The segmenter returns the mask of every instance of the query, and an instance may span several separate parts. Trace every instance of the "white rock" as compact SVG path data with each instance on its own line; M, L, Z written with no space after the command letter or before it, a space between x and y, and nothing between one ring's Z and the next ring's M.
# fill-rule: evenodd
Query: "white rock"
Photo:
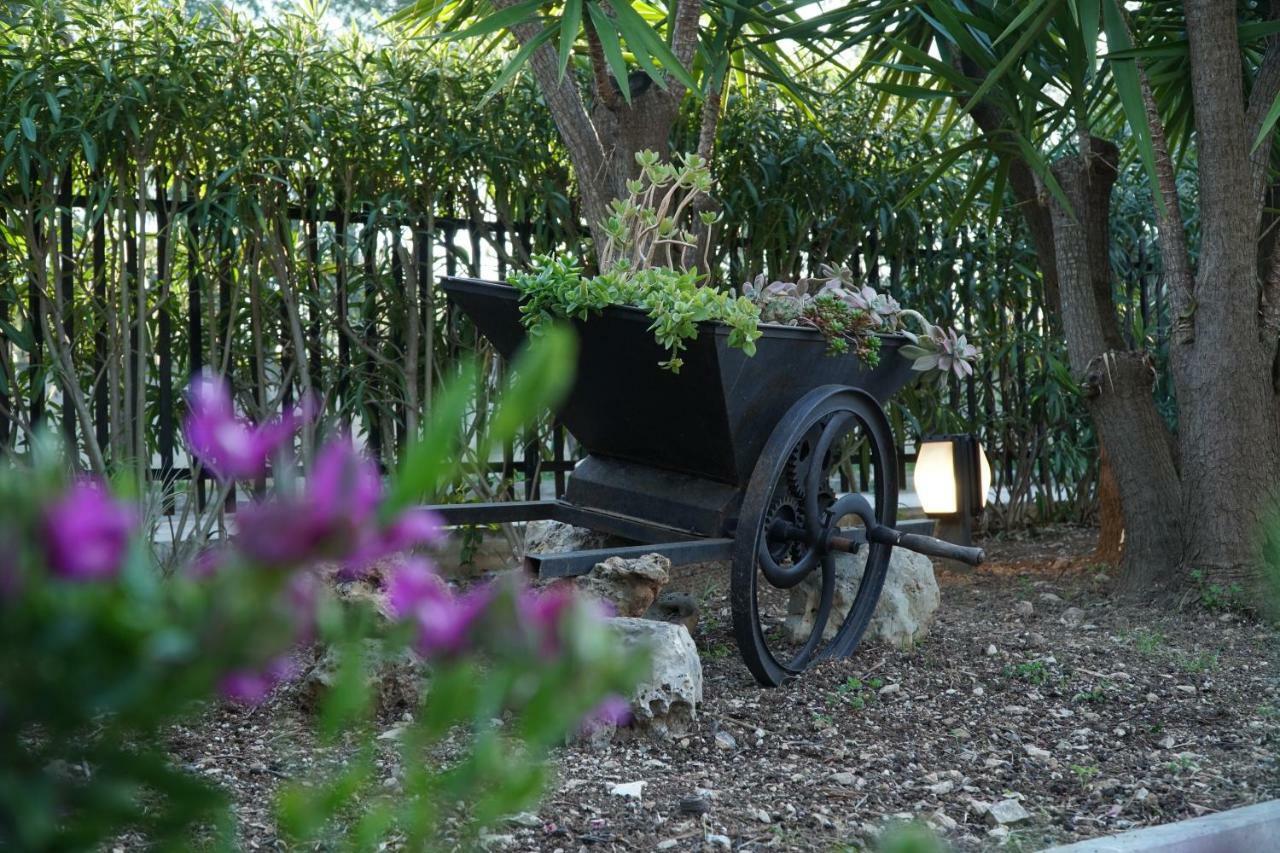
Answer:
M1032 816L1016 799L1006 799L992 805L984 816L988 824L994 826L1005 826L1018 824L1030 820Z
M657 850L669 850L674 848L679 845L679 840L674 838L667 838L655 845Z
M648 783L643 780L638 780L633 782L615 784L610 789L610 795L634 799L641 799L643 790Z
M705 839L708 844L726 849L731 849L731 841L728 836L717 834L708 834Z
M771 824L772 819L768 812L759 808L754 808L752 811L752 816L758 821L765 824Z
M845 771L833 773L831 777L837 784L849 786L855 785L857 778L856 774Z
M928 789L933 795L942 796L951 793L955 787L955 783L950 780L944 780L929 786Z
M736 740L731 733L722 729L715 732L715 743L718 748L728 751L733 750L737 748L737 744Z
M989 644L984 653L988 656L994 656L998 655L998 651L997 647L993 644Z
M1044 592L1039 595L1039 600L1044 603L1050 605L1057 605L1063 603L1063 599L1051 592Z
M607 536L601 533L551 520L529 521L525 528L525 553L554 553L602 548L606 546Z
M637 725L662 736L672 735L679 736L688 731L703 697L703 678L701 665L695 644L687 629L682 625L636 618L620 617L609 621L623 646L648 648L651 660L650 673L639 682L631 698L632 714Z
M1049 751L1031 744L1027 744L1023 746L1025 752L1029 757L1041 760L1048 760L1052 755Z
M543 824L541 820L536 814L528 812L521 812L507 818L507 823L527 828L540 828Z
M1034 613L1034 606L1031 601L1021 600L1015 604L1015 614L1021 617L1031 617Z
M940 602L939 591L930 558L896 547L890 559L883 589L865 636L868 640L881 642L900 648L908 648L926 636ZM863 548L858 554L836 554L836 582L831 612L824 630L824 640L830 640L839 629L856 595L861 582L868 549ZM786 627L793 639L802 643L812 629L821 591L821 577L814 573L792 590Z
M933 813L930 817L930 821L939 829L945 832L949 832L955 830L958 825L957 821L950 817L944 812L940 810Z
M1062 623L1069 626L1078 625L1084 621L1084 612L1081 608L1071 607L1064 611L1061 618Z
M900 692L902 686L898 683L892 683L883 686L878 691L878 696L888 696Z
M631 559L615 556L595 565L589 573L574 579L577 588L588 595L612 604L618 616L642 617L649 609L669 579L670 561L667 557L654 553Z

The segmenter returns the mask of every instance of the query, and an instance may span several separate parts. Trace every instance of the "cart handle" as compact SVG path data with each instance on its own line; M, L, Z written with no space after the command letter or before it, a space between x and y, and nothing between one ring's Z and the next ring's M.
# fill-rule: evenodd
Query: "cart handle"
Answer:
M929 556L955 560L975 566L985 562L985 552L982 548L958 545L923 534L905 533L877 522L870 503L859 494L855 493L840 498L829 510L829 518L834 525L843 515L855 514L861 517L866 527L866 539L870 542L900 547ZM827 547L834 550L851 551L856 549L858 542L833 535L827 542Z

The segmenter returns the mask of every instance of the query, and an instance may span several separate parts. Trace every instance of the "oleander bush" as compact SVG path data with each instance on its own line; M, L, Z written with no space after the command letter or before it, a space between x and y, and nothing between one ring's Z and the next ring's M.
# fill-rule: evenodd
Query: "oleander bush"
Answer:
M562 588L539 592L506 580L454 593L419 549L388 577L389 623L364 603L333 597L321 567L338 565L340 576L359 577L382 555L438 544L444 535L437 518L412 503L437 489L458 462L457 424L438 417L409 452L404 466L384 489L377 467L337 430L309 460L306 477L239 511L236 536L215 542L165 578L139 536L137 495L128 483L69 473L65 460L46 441L32 457L0 466L0 848L28 850L94 849L126 833L169 849L188 848L196 837L215 848L235 846L227 792L169 760L165 743L170 726L196 720L218 701L256 704L295 673L300 651L318 643L336 653L337 673L315 720L322 741L348 751L338 770L286 781L277 806L281 829L297 845L322 842L366 849L390 840L412 849L439 846L445 818L461 828L451 843L470 845L479 828L534 803L544 783L547 753L576 728L603 717L617 722L640 661L610 639L598 608ZM192 450L224 481L256 477L273 457L288 457L305 410L257 425L235 411L223 380L209 375L192 385L186 434ZM411 649L425 664L425 699L398 735L403 774L399 790L387 790L376 771L368 640L376 640L383 658ZM567 333L552 330L515 365L517 378L500 402L507 431L519 428L564 392L574 353ZM431 749L457 730L465 733L459 755L444 763ZM471 378L448 390L455 400L465 399Z

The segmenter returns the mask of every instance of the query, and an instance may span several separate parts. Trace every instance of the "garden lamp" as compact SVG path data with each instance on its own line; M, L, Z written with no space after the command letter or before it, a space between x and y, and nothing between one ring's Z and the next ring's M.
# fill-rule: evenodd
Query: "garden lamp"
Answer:
M919 443L914 474L914 484L924 514L939 521L939 538L968 546L972 540L972 521L984 508L991 482L990 464L980 443L972 433L924 437Z

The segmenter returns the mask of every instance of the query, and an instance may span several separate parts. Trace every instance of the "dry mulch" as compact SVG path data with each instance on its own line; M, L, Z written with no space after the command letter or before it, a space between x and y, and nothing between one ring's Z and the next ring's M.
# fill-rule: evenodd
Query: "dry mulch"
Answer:
M555 783L538 812L494 829L488 847L520 850L862 849L894 821L923 820L958 849L986 849L998 842L1025 850L1182 819L1280 797L1280 685L1276 630L1193 600L1179 609L1114 599L1106 572L1088 562L1093 532L1059 527L1032 537L986 543L991 562L977 571L938 570L943 603L928 638L908 652L863 645L852 659L822 665L787 687L764 691L754 684L733 649L723 577L691 576L675 581L704 599L698 641L704 665L705 701L695 727L683 738L660 742L641 737L564 749ZM295 697L286 694L253 711L222 709L202 727L176 733L175 760L223 781L236 801L246 848L279 846L271 816L271 795L284 777L305 778L313 765L334 760L318 749ZM991 835L982 806L1005 799L1019 800L1030 819ZM640 799L612 794L615 784L645 781Z

